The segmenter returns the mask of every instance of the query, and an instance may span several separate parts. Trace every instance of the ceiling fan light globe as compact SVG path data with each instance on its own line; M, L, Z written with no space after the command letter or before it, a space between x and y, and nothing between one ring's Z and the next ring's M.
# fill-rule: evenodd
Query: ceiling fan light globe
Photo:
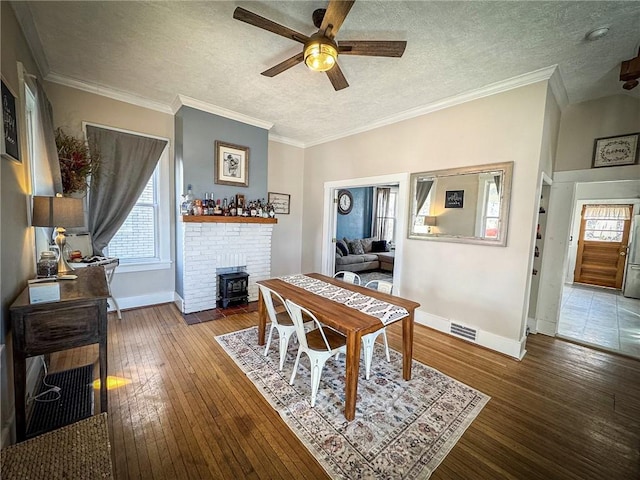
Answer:
M330 43L315 40L305 45L304 54L304 59L306 66L312 70L322 72L330 70L335 65L338 54L336 47Z

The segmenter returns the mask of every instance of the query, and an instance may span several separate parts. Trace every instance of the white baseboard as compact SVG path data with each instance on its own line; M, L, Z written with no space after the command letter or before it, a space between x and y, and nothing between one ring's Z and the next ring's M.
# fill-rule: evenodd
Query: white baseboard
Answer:
M174 301L174 292L170 291L165 292L158 292L151 294L128 297L117 297L116 300L121 310L136 308L153 305L166 303L170 303ZM110 304L109 311L116 311Z
M525 347L526 336L519 341L515 341L492 333L475 328L473 325L465 324L465 326L475 329L477 333L475 342L450 333L451 320L418 310L415 313L415 319L416 323L430 327L452 336L487 348L512 357L521 360L526 352ZM455 323L462 323L457 321Z
M538 333L537 323L536 319L529 317L527 319L527 325L529 329L531 334L535 334Z
M174 292L174 302L177 307L181 313L184 313L184 299L176 292Z
M556 333L557 324L555 322L551 322L543 320L537 320L537 332L545 335L555 337Z

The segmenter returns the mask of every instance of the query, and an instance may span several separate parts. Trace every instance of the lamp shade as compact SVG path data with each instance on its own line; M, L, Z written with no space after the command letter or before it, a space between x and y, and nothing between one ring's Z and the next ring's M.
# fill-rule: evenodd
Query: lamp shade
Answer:
M45 227L77 227L84 226L84 221L83 202L81 198L58 197L42 196L33 196L33 205L32 226Z
M437 224L437 217L435 216L425 216L424 221L424 225L429 226L436 226Z

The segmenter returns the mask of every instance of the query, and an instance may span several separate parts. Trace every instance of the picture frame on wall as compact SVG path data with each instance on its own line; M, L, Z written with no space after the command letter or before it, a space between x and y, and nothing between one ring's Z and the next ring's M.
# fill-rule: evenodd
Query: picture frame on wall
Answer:
M18 129L18 122L16 104L16 95L8 86L2 77L1 82L1 94L2 116L2 141L0 144L0 156L16 162L21 163Z
M286 194L273 192L268 192L268 201L274 208L274 212L277 214L290 214L290 194Z
M639 159L640 145L640 132L635 133L595 139L594 146L592 168L620 166L637 164Z
M464 208L464 190L452 190L445 192L445 199L444 208Z
M215 157L214 180L216 184L245 187L249 187L249 148L216 140L215 143Z

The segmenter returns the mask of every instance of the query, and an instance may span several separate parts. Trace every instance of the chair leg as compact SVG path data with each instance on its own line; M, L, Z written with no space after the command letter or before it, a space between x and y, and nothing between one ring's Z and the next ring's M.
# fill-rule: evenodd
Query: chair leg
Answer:
M121 320L122 318L121 311L117 302L114 297L109 297L109 301L110 299L112 301L117 313L118 319Z
M275 328L275 327L272 322L269 332L269 334L265 349L264 354L265 357L266 355L267 357L270 346L272 339L273 331Z
M362 338L362 342L364 354L365 368L365 378L368 380L370 377L370 373L371 365L372 361L373 351L375 340L372 336L368 335Z
M325 363L327 359L326 357L316 357L311 366L311 385L312 389L311 396L311 407L315 406L316 399L319 387L320 380L322 371Z
M382 332L384 343L386 356L387 362L390 362L390 356L387 337L386 330L386 328L384 328L383 330L382 328Z
M280 357L279 370L282 371L287 352L290 335L290 332L285 332L279 331L280 337L279 347L280 353Z
M299 349L297 354L293 369L292 375L290 381L290 385L293 385L297 371L299 363L300 358L302 351Z

